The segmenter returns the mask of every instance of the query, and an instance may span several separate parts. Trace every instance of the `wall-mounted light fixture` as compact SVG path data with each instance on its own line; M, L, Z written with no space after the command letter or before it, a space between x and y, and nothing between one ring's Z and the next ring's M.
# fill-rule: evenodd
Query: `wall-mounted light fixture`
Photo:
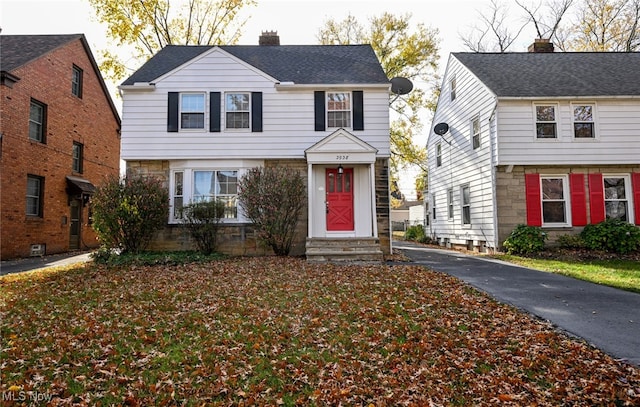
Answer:
M343 174L344 170L342 166L343 165L339 165L337 170L338 174Z

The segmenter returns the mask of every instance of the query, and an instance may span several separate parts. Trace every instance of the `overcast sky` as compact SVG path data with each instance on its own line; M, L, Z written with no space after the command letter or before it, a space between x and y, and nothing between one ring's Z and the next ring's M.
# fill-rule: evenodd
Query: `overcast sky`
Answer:
M362 24L366 26L370 17L378 16L384 12L390 12L397 15L411 13L410 23L415 24L422 23L429 28L438 28L440 41L440 74L444 71L449 52L466 51L459 36L468 31L478 18L478 11L488 4L489 0L277 0L258 0L258 5L245 10L244 15L249 17L239 44L248 45L257 45L261 31L277 31L282 45L317 44L317 32L329 18L340 21L351 14ZM88 0L0 0L0 26L3 35L22 34L61 34L84 33L94 54L98 58L98 50L109 47L105 34L105 27L97 22ZM523 35L512 50L524 52L533 39ZM431 118L426 116L423 121L425 126L424 134L413 142L424 145ZM106 81L113 95L116 106L120 107L116 84ZM403 185L402 189L405 194L412 192L412 181Z

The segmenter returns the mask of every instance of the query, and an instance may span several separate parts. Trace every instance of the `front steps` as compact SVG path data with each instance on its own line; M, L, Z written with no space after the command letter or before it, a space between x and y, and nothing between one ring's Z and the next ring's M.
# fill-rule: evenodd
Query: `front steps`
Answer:
M380 242L378 238L307 238L306 243L306 257L308 262L320 263L323 262L354 262L381 263L383 260L383 253L380 248Z

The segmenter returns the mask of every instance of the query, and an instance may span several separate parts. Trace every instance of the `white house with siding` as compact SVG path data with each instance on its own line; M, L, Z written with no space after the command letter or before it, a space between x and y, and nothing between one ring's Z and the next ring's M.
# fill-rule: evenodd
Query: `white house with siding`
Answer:
M284 166L303 173L308 185L308 209L301 219L292 254L306 254L309 260L378 260L390 250L388 163L390 152L389 119L389 81L370 45L325 46L319 45L280 45L276 33L266 32L257 46L166 46L119 86L123 99L121 152L127 171L158 176L165 180L170 192L171 210L167 215L167 226L153 243L153 248L188 249L191 244L180 226L179 207L193 200L221 198L227 203L222 251L235 254L267 254L269 249L262 247L236 199L237 182L248 169L258 166Z
M429 234L443 245L464 247L475 250L499 249L517 224L540 226L549 233L551 243L560 234L577 233L587 224L596 224L608 218L618 218L633 224L640 224L640 68L640 53L578 53L538 52L540 45L549 47L549 43L537 42L525 53L454 53L449 56L431 132L428 139Z

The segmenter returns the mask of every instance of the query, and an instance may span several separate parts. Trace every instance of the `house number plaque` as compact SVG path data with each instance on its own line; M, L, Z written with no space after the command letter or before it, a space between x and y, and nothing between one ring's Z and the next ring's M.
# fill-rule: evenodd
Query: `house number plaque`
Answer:
M348 160L349 158L349 156L347 155L337 155L336 158L336 160L345 161L343 160Z

